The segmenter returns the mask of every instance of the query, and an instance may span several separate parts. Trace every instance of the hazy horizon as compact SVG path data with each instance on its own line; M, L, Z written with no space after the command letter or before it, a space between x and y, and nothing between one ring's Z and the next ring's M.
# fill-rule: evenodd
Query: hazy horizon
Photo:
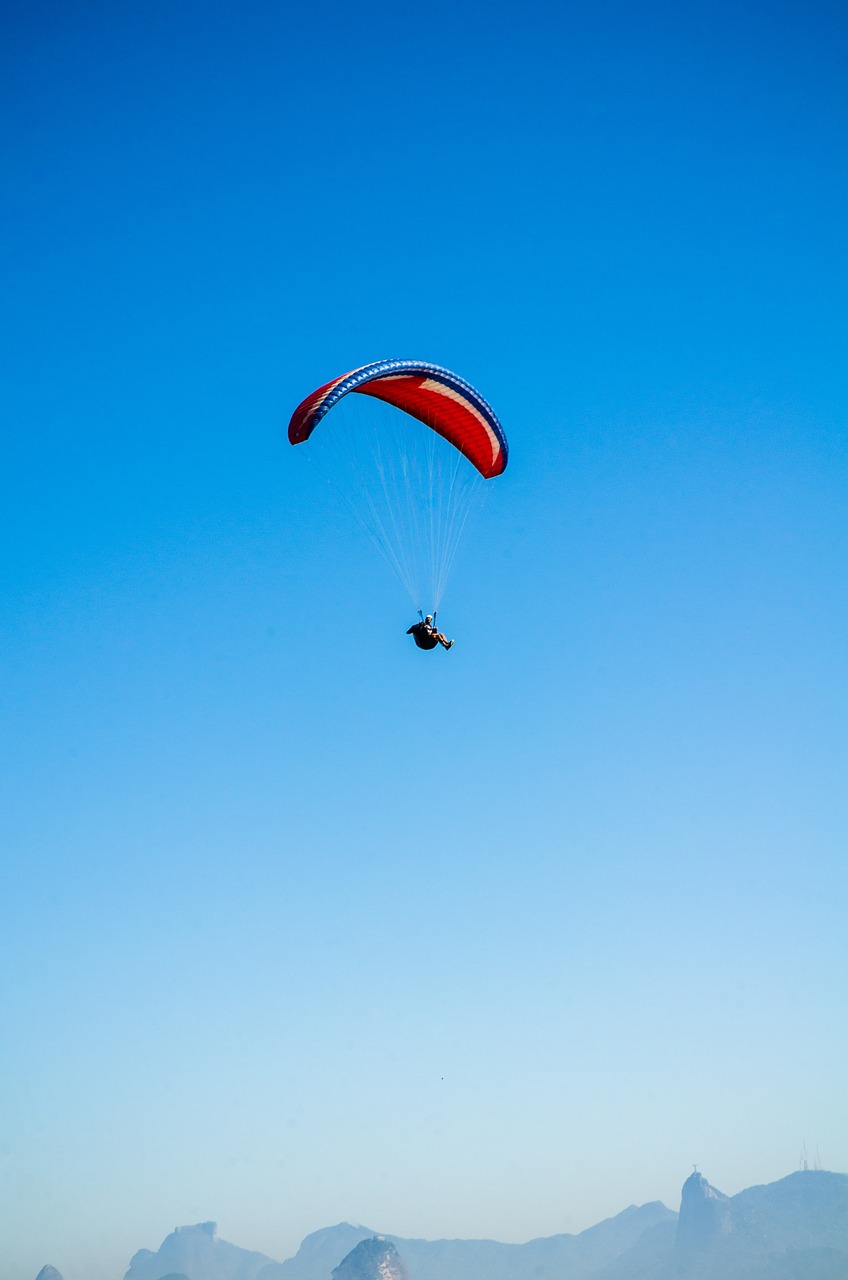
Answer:
M348 1225L356 1229L364 1229L377 1235L401 1240L452 1239L474 1240L487 1239L495 1240L507 1244L522 1244L563 1234L577 1235L611 1220L637 1206L630 1204L624 1205L616 1212L602 1219L568 1231L553 1230L525 1239L510 1240L497 1236L476 1237L460 1233L451 1236L439 1237L429 1237L420 1233L405 1233L395 1230L389 1225L377 1227L370 1223L341 1221L336 1223L325 1223L315 1228L315 1232L330 1231L342 1225ZM235 1245L239 1248L260 1253L267 1253L253 1242L229 1237L222 1228L222 1224L214 1219L204 1219L194 1223L178 1223L166 1230L161 1239L153 1243L148 1241L138 1246L139 1250L149 1250L155 1254L165 1240L176 1231L186 1231L195 1228L215 1228L214 1235L218 1240ZM802 1154L798 1169L791 1172L808 1171L814 1172L834 1173L838 1176L848 1177L838 1171L825 1170L807 1160L806 1156ZM309 1231L292 1251L278 1257L271 1254L266 1255L276 1262L282 1262L294 1256L306 1239L314 1233ZM658 1198L656 1200L643 1202L647 1205L661 1203L676 1214L679 1207L670 1206ZM715 1188L730 1197L750 1188L740 1187L729 1193L722 1188ZM114 1280L120 1280L124 1269L120 1273L115 1275ZM752 1183L749 1187L756 1187L763 1184ZM127 1258L127 1268L132 1259ZM701 1172L694 1165L695 1172ZM677 1200L681 1199L678 1193Z

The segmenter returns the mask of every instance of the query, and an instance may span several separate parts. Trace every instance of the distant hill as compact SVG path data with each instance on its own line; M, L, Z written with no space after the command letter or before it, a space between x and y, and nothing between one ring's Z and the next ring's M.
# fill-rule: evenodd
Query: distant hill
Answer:
M305 1237L295 1256L283 1262L271 1263L260 1272L257 1280L310 1280L314 1277L329 1280L332 1271L357 1244L366 1239L373 1237L378 1233L367 1227L341 1223L334 1226L321 1229Z
M155 1253L147 1249L140 1249L132 1259L124 1280L164 1280L168 1277L184 1276L191 1280L255 1280L259 1273L271 1260L266 1255L245 1250L218 1238L215 1222L207 1222L193 1226L178 1227L166 1239Z
M806 1170L769 1185L750 1188L730 1198L710 1185L702 1175L694 1172L684 1185L676 1230L647 1232L636 1245L597 1274L592 1280L848 1280L848 1175Z
M386 1234L407 1265L412 1280L530 1280L543 1276L545 1280L590 1280L599 1268L636 1243L645 1231L659 1224L675 1225L677 1215L657 1201L640 1207L631 1206L620 1214L577 1235L566 1234L534 1240L524 1244L505 1244L489 1240L418 1240ZM326 1280L352 1245L375 1234L370 1229L342 1224L307 1237L294 1259L264 1268L257 1280Z
M674 1257L675 1280L785 1280L848 1280L848 1176L824 1171L802 1171L771 1184L751 1188L726 1198L696 1172L684 1184Z
M214 1222L179 1228L167 1237L158 1251L140 1250L133 1258L124 1280L501 1280L848 1280L848 1175L807 1170L768 1185L752 1187L734 1196L725 1196L697 1172L684 1182L679 1215L658 1202L633 1207L579 1234L556 1235L515 1245L488 1240L418 1240L377 1233L371 1228L344 1223L307 1235L295 1256L281 1263L218 1239ZM45 1268L37 1280L62 1280L54 1268Z
M658 1201L638 1207L633 1206L579 1234L564 1234L538 1239L522 1244L502 1244L490 1241L425 1241L393 1239L409 1267L413 1280L520 1280L540 1278L544 1280L590 1280L601 1267L634 1245L648 1229L665 1222L675 1223L676 1215Z

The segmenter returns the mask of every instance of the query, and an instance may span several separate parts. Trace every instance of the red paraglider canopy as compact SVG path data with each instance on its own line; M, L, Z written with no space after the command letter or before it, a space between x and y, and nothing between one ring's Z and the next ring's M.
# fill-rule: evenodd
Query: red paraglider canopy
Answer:
M385 360L368 365L337 378L314 391L296 408L289 425L288 436L292 445L305 441L328 411L347 393L356 392L383 400L421 421L458 449L487 480L501 474L507 465L508 447L504 432L493 410L471 385L450 371L434 364L397 360Z

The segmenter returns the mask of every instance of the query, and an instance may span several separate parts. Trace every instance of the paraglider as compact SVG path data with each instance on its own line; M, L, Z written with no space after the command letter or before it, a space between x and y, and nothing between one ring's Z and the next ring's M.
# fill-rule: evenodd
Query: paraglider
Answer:
M297 406L288 425L289 443L304 447L346 502L405 587L422 620L408 630L420 649L453 645L436 627L434 619L468 515L487 483L504 472L509 456L505 434L491 406L468 382L446 368L425 361L383 360L356 369L318 387ZM424 606L433 610L425 619Z

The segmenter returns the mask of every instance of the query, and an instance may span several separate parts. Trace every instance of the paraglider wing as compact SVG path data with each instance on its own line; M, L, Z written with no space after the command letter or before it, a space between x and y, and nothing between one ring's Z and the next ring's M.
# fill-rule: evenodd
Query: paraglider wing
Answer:
M292 445L305 441L330 409L349 392L365 394L385 401L419 420L443 437L466 457L486 480L501 474L507 465L508 447L505 435L493 410L471 385L454 373L435 364L400 360L386 360L373 363L341 376L317 389L298 406L291 418L288 435Z

